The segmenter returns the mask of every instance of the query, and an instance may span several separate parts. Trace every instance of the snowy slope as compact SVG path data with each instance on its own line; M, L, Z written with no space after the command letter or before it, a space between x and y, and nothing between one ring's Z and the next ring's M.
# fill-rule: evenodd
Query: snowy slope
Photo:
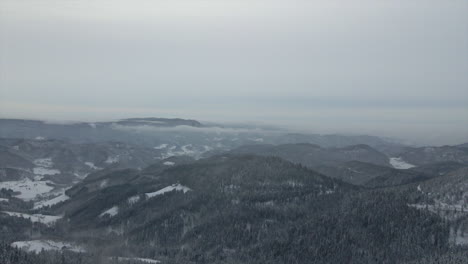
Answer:
M183 193L185 193L192 190L190 188L179 184L174 184L174 185L166 187L158 191L144 194L149 198L152 198L165 193L173 191L183 191Z

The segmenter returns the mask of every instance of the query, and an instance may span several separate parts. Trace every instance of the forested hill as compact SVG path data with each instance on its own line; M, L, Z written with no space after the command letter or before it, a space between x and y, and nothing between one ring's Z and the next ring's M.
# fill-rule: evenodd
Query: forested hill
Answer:
M50 208L46 207L34 212L39 213L51 213L64 216L52 227L42 227L38 229L41 237L73 242L84 247L87 252L81 254L82 260L96 258L108 260L113 256L137 256L141 258L155 259L166 263L311 263L402 263L446 255L451 251L451 223L426 210L422 210L410 205L418 194L415 183L390 188L368 189L330 178L299 165L274 157L226 154L196 161L180 160L180 164L161 162L142 170L113 170L92 175L86 180L67 192L71 198ZM77 254L64 254L65 263L74 263ZM18 230L29 230L20 226Z

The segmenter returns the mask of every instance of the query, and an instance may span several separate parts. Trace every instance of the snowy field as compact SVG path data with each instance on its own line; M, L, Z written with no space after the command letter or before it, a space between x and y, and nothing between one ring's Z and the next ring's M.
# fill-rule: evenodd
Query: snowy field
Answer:
M0 182L0 189L4 188L14 190L12 191L21 193L14 196L25 201L28 201L36 199L42 195L46 194L53 190L54 188L49 181L32 181L28 179L26 179L19 181L10 181Z
M130 263L137 262L153 264L160 263L162 262L157 260L146 258L139 258L135 257L131 258L127 257L117 257L118 262L119 261L132 262ZM114 258L109 258L112 259Z
M169 161L165 161L163 164L163 165L168 166L173 166L176 164L173 162Z
M35 222L42 223L46 225L51 226L58 220L62 218L62 216L55 216L39 214L30 214L14 212L2 211L2 213L6 213L10 216L23 218L28 219L30 219L31 222Z
M174 184L174 185L166 187L158 191L144 194L149 198L156 197L156 196L161 195L168 192L174 191L183 191L183 193L185 193L192 190L190 188L179 184Z
M113 206L113 207L105 211L99 215L99 217L103 217L107 215L111 217L112 217L118 214L119 210L118 206Z
M55 165L54 164L52 161L52 158L43 158L41 159L37 159L32 162L38 167L33 168L33 172L34 174L43 176L46 175L53 175L62 173L59 170L51 168Z
M17 247L23 250L30 252L40 253L43 250L48 251L53 250L57 251L64 250L68 250L76 252L85 252L85 250L81 247L72 243L56 241L48 240L33 240L31 241L18 241L11 244L13 247Z
M36 202L34 205L34 209L38 209L47 206L51 206L61 202L64 201L68 200L70 197L69 197L65 194L65 190L61 190L60 194L57 196L53 198Z
M409 169L415 167L417 166L408 163L403 160L403 159L395 157L391 157L389 161L392 166L397 169Z
M130 205L137 203L140 199L140 196L138 195L134 195L136 196L133 196L129 198L127 199L129 200L127 200Z
M85 162L84 164L90 168L96 170L102 169L102 168L95 166L96 165L92 162Z

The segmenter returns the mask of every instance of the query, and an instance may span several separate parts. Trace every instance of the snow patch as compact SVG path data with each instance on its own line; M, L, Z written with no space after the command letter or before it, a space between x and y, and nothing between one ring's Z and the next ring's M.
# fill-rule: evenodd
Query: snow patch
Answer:
M181 146L179 150L177 150L177 146L172 146L168 148L167 147L166 153L162 153L161 155L161 159L165 159L170 157L173 156L190 156L195 158L199 158L203 153L212 149L212 148L205 146L204 145L202 150L201 147L203 146L200 146L196 147L191 144L186 144L188 145Z
M103 188L107 186L108 184L108 179L106 179L102 181L101 182L99 186L101 188Z
M35 137L35 140L41 141L45 140L45 137L40 136L36 136L38 137Z
M289 180L285 183L288 183L286 184L294 188L297 187L302 187L305 185L302 183L297 181L291 180Z
M82 180L86 178L89 174L88 173L80 174L75 172L74 175L78 178Z
M409 169L415 167L417 166L408 163L403 160L402 158L398 157L391 157L389 161L392 166L397 169Z
M207 152L213 150L213 148L209 146L205 145L206 146L202 146L204 147L204 151Z
M153 147L155 148L153 149L158 149L158 150L167 148L168 146L168 144L162 144L158 146Z
M118 214L119 210L118 206L113 206L113 207L105 211L98 216L100 217L104 217L106 215L110 215L108 216L112 217Z
M131 257L133 258L125 257L117 257L117 261L128 261L133 263L135 261L146 263L152 264L161 263L161 261L147 258L143 258ZM109 259L114 259L112 258L111 258Z
M32 252L39 253L43 250L47 251L52 250L60 251L61 250L68 250L76 252L85 252L85 250L81 247L71 243L65 242L56 241L48 240L33 240L31 241L20 241L14 242L10 245L13 247L17 247L28 252Z
M49 226L53 225L56 221L62 218L62 216L55 216L39 214L30 214L14 212L2 211L2 212L7 214L10 216L23 218L28 219L32 222L36 222L44 224Z
M140 196L138 195L134 196L133 196L127 199L128 203L131 205L136 203L140 200Z
M84 164L90 168L96 170L102 169L96 166L95 165L93 162L85 162Z
M52 161L52 158L44 158L40 159L36 159L32 162L38 167L33 168L33 173L37 175L43 176L44 175L51 175L60 174L60 171L56 169L52 169L52 168L54 164Z
M9 199L4 198L0 198L0 202L9 202Z
M63 193L60 195L48 200L37 202L34 205L34 209L38 209L47 206L51 206L64 201L68 200L70 197L65 194L63 190Z
M175 184L170 186L169 186L162 189L158 191L149 193L145 193L145 195L149 198L155 197L156 196L161 195L168 192L174 191L183 191L183 193L185 193L192 190L190 188L179 184Z
M32 169L34 174L42 176L47 175L54 175L62 173L59 171L61 170L45 168L41 167L36 167Z
M105 162L105 163L110 164L117 163L119 161L119 157L118 156L114 157L109 156Z
M41 159L36 159L32 162L37 166L46 168L50 168L55 164L52 162L52 158L43 158Z
M170 166L174 166L175 164L175 162L167 161L163 163L163 165Z

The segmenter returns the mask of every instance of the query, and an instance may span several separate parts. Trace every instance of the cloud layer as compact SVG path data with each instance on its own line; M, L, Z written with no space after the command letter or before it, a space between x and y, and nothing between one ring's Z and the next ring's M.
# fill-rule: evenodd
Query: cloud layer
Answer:
M145 116L180 117L219 121L259 121L319 132L375 133L417 139L429 143L436 139L448 142L468 140L468 24L466 0L419 0L411 1L355 0L349 1L327 0L249 0L107 1L5 0L0 2L0 112L2 116L85 120Z

